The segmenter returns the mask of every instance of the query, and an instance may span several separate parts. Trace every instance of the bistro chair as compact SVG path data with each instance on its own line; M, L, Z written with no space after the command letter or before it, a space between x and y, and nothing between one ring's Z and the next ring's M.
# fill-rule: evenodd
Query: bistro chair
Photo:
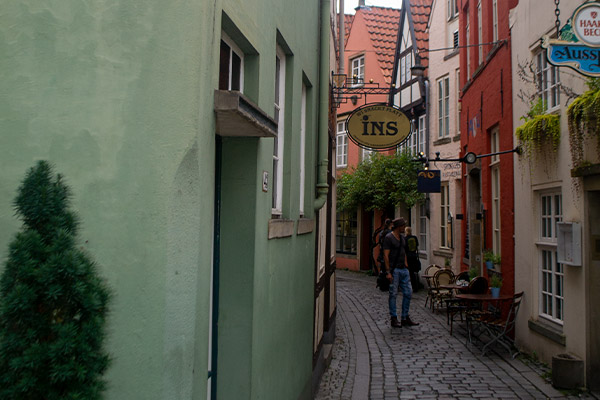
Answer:
M450 326L450 333L452 336L453 328L453 322L456 315L459 314L462 322L463 320L463 312L475 312L480 311L480 305L476 305L470 302L455 298L446 299L447 313L447 322ZM470 281L468 286L460 290L462 293L479 294L485 294L488 290L488 282L486 278L479 276ZM455 282L458 282L458 276L457 278Z
M484 355L489 349L492 344L497 343L506 348L513 359L519 353L514 344L514 340L511 336L514 332L517 314L522 300L523 292L514 295L507 314L505 318L501 316L497 318L489 317L484 317L479 320L490 339L482 348L482 355ZM514 347L516 351L512 353Z
M451 285L454 281L454 275L452 271L448 269L442 269L435 272L433 279L433 285L432 292L431 307L432 311L435 311L436 304L439 308L444 300L452 297L452 290L448 289L440 288L444 285Z
M427 288L427 294L425 302L424 307L427 307L428 302L432 301L432 292L433 288L432 279L433 275L438 271L441 270L441 267L437 265L433 264L430 264L424 271L423 275L425 275L425 277Z

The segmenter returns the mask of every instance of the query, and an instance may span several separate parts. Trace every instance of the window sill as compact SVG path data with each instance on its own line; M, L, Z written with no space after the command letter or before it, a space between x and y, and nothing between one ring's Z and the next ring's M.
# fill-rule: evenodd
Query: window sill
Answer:
M315 224L315 223L314 219L299 218L297 228L297 235L301 235L306 234L313 232Z
M561 330L553 326L548 323L539 321L540 320L529 319L528 324L529 329L563 346L567 345L566 344L566 337Z
M268 225L268 240L272 239L290 237L294 234L294 221L286 219L270 219Z
M443 60L446 61L450 59L459 54L459 48L456 48L450 53L445 56L444 56Z
M433 145L436 146L444 145L452 142L452 140L450 137L446 137L437 140L433 142Z
M453 143L454 142L460 141L461 137L460 138L460 133L456 135L452 138Z
M442 249L437 250L433 250L433 255L447 258L452 258L454 255L452 250L450 249L440 248Z

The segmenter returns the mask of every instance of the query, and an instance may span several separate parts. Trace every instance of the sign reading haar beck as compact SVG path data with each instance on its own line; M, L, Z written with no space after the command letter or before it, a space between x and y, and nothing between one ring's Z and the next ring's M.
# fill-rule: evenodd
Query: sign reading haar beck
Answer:
M351 140L358 145L365 148L376 149L389 149L394 147L406 140L410 133L411 127L410 122L403 112L399 109L382 104L370 104L357 109L347 118L347 133Z
M571 68L582 74L589 76L600 76L600 2L595 1L583 4L575 10L572 17L560 31L560 36L558 40L545 37L543 39L542 47L547 49L547 57L549 62L556 66L566 66Z

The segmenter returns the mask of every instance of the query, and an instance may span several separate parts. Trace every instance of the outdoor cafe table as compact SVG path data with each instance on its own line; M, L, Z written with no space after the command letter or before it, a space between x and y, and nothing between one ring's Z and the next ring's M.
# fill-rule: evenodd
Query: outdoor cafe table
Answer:
M475 294L461 293L457 293L455 296L456 299L460 299L471 303L486 302L495 302L495 308L499 309L500 302L511 300L514 299L512 295L501 294L497 296L493 296L491 293L485 294ZM471 340L472 332L467 319L468 342L472 341Z

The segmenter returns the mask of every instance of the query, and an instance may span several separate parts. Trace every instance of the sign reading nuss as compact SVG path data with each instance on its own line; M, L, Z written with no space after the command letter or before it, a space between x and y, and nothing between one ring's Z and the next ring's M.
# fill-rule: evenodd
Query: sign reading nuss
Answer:
M393 148L406 140L410 133L411 129L410 121L400 109L382 104L369 104L361 107L353 111L348 118L346 123L348 135L352 141L361 147L380 150Z

